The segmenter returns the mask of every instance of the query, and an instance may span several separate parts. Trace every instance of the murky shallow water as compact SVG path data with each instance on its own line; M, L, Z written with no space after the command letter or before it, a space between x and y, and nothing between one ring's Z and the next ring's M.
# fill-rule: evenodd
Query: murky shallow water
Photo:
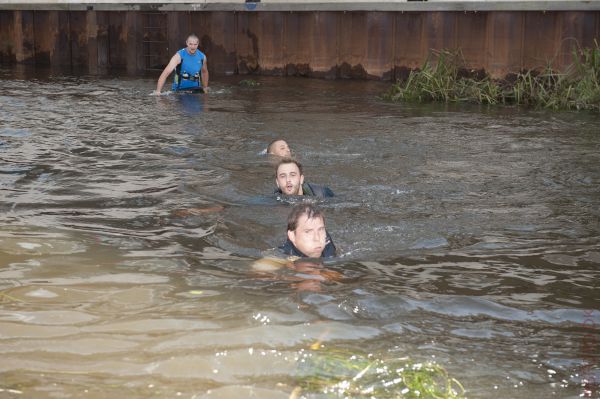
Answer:
M155 82L151 79L48 77L0 70L0 397L107 397L288 398L294 387L295 357L317 340L330 348L438 362L476 398L576 398L585 393L583 380L600 380L598 343L600 260L600 118L594 114L390 104L376 98L387 86L379 83L265 78L257 88L241 87L235 79L214 79L210 96L149 97ZM273 199L272 166L259 154L269 140L284 136L305 165L306 180L330 186L338 196L320 205L326 210L328 227L343 255L326 266L344 275L340 281L307 287L296 280L267 278L251 272L251 263L283 240L288 206ZM598 386L588 386L594 396L598 398Z

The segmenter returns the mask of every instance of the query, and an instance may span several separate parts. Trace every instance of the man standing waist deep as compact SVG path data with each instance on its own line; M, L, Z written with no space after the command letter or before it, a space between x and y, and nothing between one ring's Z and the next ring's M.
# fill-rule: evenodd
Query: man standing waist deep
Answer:
M175 70L176 72L172 88L173 91L184 90L198 90L202 89L204 92L208 92L208 83L209 75L207 67L207 59L205 54L198 50L199 40L195 34L190 34L186 40L186 48L180 49L172 58L159 77L156 88L153 94L157 95L161 94L162 89L169 75Z

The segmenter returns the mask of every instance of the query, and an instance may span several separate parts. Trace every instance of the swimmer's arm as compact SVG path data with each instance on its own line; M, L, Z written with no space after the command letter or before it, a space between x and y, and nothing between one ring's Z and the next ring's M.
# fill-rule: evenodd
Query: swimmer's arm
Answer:
M290 257L286 259L270 257L264 257L253 262L252 267L253 271L264 272L270 272L275 271L287 266L291 262L297 259L297 257Z
M207 66L207 58L205 57L201 71L201 77L203 89L205 93L208 93L209 87L208 89L209 74Z
M181 61L181 58L178 52L171 59L169 63L165 68L161 74L157 83L156 90L151 94L156 95L160 95L163 87L168 77L173 71Z

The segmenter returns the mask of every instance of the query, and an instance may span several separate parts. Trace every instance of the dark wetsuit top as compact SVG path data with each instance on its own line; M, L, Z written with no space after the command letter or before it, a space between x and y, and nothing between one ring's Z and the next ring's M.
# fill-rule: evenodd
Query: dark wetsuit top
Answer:
M294 244L288 238L285 243L278 248L286 255L302 257L309 257L296 248ZM326 245L320 256L321 258L332 257L336 256L336 248L328 232L326 235Z
M314 196L324 198L334 197L333 191L328 187L305 182L302 184L303 196ZM282 194L282 191L280 189L276 189L275 194Z

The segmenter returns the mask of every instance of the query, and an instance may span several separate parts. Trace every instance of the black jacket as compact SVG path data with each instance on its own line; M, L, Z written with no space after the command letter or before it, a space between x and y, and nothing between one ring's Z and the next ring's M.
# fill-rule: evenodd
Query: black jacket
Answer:
M304 182L302 185L303 195L308 196L314 196L324 198L334 197L333 191L328 187ZM280 194L283 192L279 189L276 189L275 194Z
M288 238L285 243L278 248L286 255L302 257L309 257L303 253L295 247L293 243ZM323 251L320 256L321 258L332 257L336 256L336 247L328 232L326 238L326 245Z

